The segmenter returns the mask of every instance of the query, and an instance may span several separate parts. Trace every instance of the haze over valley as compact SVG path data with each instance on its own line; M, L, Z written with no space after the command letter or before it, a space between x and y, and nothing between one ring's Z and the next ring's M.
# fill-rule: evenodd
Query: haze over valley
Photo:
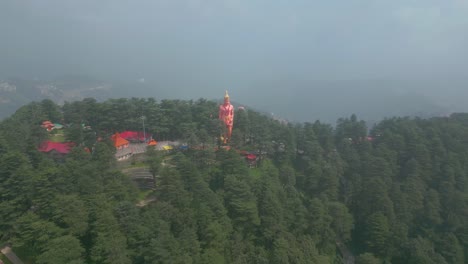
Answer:
M209 89L194 89L186 87L173 87L169 85L162 85L154 82L138 80L120 81L103 81L88 76L71 75L59 77L53 80L36 80L12 78L0 81L0 119L8 116L21 106L31 101L38 101L44 99L51 99L60 104L89 97L104 100L109 98L152 97L158 100L167 99L189 99L207 98L211 100L220 100L223 94L223 89L228 89L237 103L272 115L278 118L300 122L311 122L319 120L334 124L338 118L345 117L352 113L371 123L378 121L386 117L399 116L417 116L421 117L444 116L454 112L468 111L468 106L464 100L468 95L468 89L464 90L464 82L455 83L450 89L444 89L444 84L427 81L388 81L384 80L364 81L300 81L294 80L268 81L258 82L247 87L213 87ZM421 93L417 87L426 87L426 93Z
M1 1L0 6L0 31L2 35L2 47L0 51L0 116L5 117L27 101L50 97L59 103L89 96L100 99L132 96L141 97L195 99L199 98L220 99L225 88L230 90L235 101L289 120L300 121L324 120L333 124L337 118L354 113L366 120L375 121L387 116L402 115L432 116L468 110L464 101L468 94L466 72L468 67L467 6L466 1L380 1L317 2L313 1L270 2L181 0L177 1L140 1L136 3L124 1ZM17 86L16 92L5 86L5 82Z

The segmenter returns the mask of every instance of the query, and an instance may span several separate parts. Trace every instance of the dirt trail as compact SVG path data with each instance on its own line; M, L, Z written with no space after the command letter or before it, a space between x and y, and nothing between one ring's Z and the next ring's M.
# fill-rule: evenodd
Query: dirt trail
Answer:
M5 255L9 260L11 262L14 264L23 264L23 263L16 254L12 251L11 247L7 245L2 248L1 249L1 253Z

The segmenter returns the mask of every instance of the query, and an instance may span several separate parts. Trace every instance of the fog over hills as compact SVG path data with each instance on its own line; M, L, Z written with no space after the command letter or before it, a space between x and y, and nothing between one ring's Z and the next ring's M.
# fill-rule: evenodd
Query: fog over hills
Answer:
M67 1L45 0L41 1L0 1L0 78L5 83L0 92L0 115L5 116L23 103L48 97L60 102L91 96L99 99L127 96L190 99L203 98L218 99L227 88L237 102L292 120L307 121L318 119L333 123L337 118L355 113L367 120L377 120L385 116L402 115L437 115L455 111L467 111L465 100L468 96L468 80L466 76L468 65L468 15L467 1L370 1L265 1L229 0L121 1ZM9 85L10 81L18 88L14 92ZM74 75L74 81L61 77Z
M32 100L51 99L61 104L66 101L80 100L86 97L94 97L101 101L109 98L132 97L153 97L158 100L165 99L191 99L206 98L218 101L223 95L224 89L228 89L233 100L240 104L245 105L290 121L311 122L318 120L333 124L339 117L346 117L353 113L363 119L372 123L386 117L399 116L416 116L425 117L445 115L454 112L468 110L463 103L463 82L459 87L453 86L449 89L443 89L442 84L425 82L383 81L290 81L260 82L246 88L224 87L208 92L200 92L196 89L167 87L142 80L120 81L103 81L87 76L75 75L61 76L53 81L17 79L10 79L0 82L0 106L2 118L14 112L18 107ZM434 93L423 95L417 92L420 86L432 88Z

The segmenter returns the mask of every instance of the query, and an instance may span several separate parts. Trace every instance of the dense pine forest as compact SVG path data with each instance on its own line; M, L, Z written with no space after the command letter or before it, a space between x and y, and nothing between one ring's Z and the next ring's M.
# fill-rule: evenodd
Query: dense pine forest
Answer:
M0 242L10 244L18 256L26 263L106 263L113 264L136 263L349 263L363 264L384 263L468 263L468 114L453 114L449 117L425 119L396 117L384 120L372 127L368 127L354 115L338 120L335 125L320 123L285 123L248 109L236 111L231 148L219 148L220 122L217 118L218 103L201 99L196 101L140 99L113 99L103 102L87 99L58 106L50 100L30 103L0 123ZM150 149L132 164L148 167L156 180L153 190L143 192L121 169L109 137L117 131L142 129L142 115L145 122L145 128L157 141L174 140L187 143L189 148L183 150L157 151ZM77 143L69 154L59 158L39 152L38 147L49 135L40 125L45 120L67 124L65 139ZM258 154L258 161L252 166L239 151L251 151ZM135 206L144 195L155 199L144 206ZM84 130L82 124L92 128Z

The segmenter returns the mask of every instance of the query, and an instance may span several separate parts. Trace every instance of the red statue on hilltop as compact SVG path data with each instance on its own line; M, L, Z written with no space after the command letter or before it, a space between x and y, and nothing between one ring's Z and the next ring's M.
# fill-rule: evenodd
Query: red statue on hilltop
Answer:
M225 144L228 143L231 138L234 116L234 108L232 104L230 103L230 99L227 90L226 90L224 98L224 103L219 106L219 118L225 125L226 129L226 133L223 134L221 139Z

